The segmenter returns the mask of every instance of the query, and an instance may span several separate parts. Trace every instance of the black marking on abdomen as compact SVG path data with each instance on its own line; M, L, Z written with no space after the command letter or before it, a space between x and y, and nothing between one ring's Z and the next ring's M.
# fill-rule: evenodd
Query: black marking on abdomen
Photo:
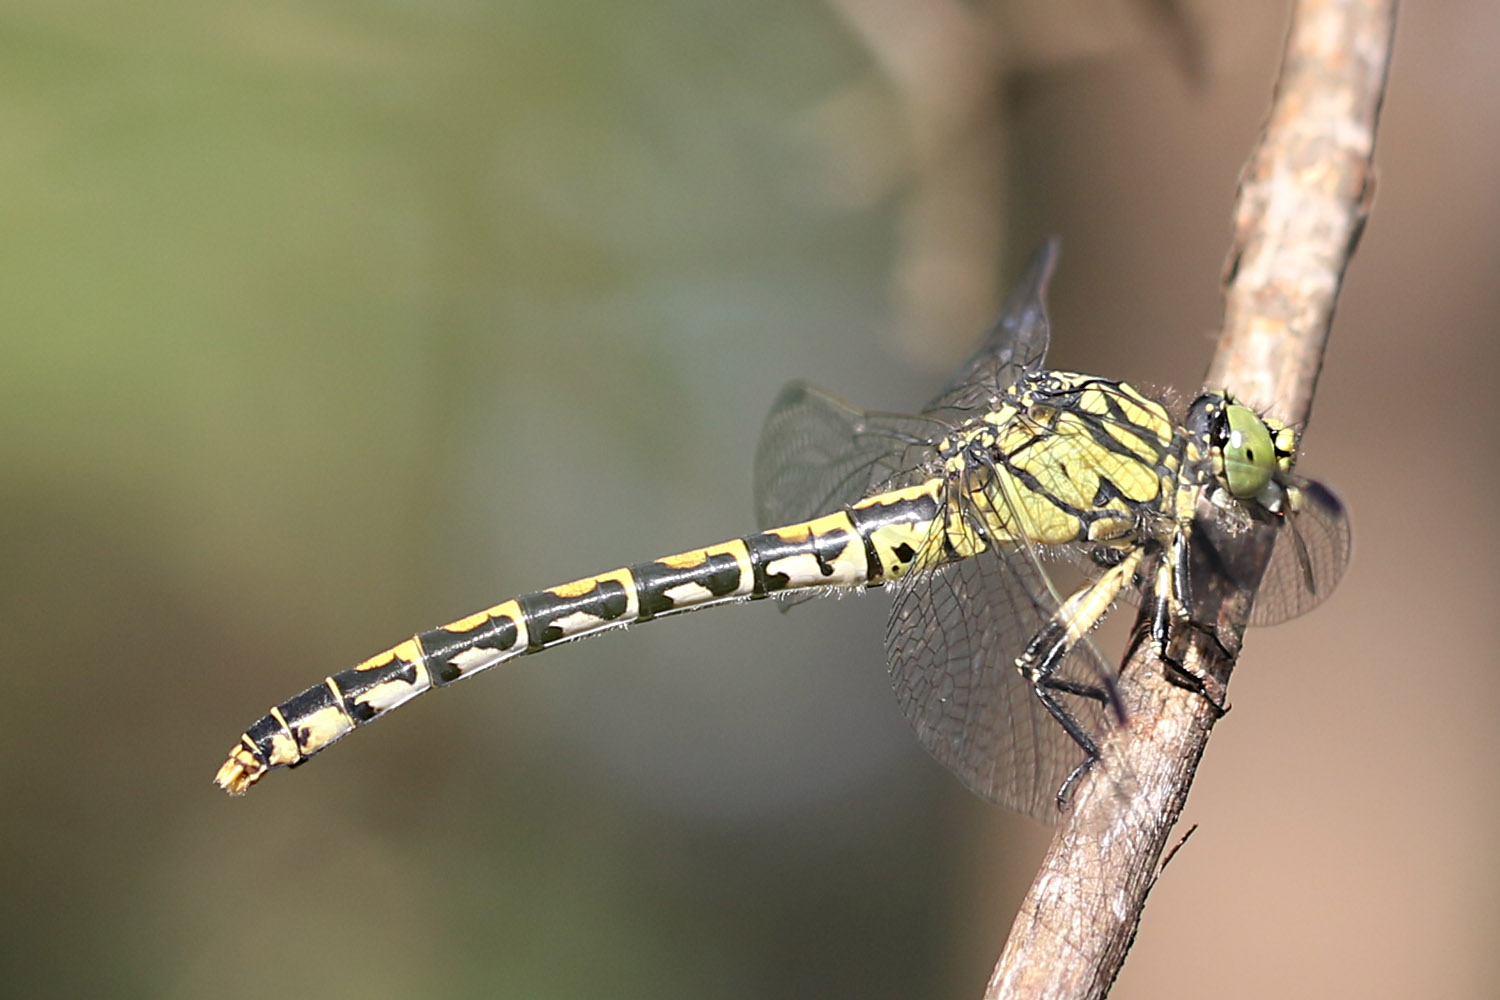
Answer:
M785 590L791 579L784 574L768 574L765 569L769 563L801 553L806 547L805 540L789 541L777 535L768 533L757 533L744 539L754 575L753 596L760 597Z
M555 624L558 620L580 613L598 619L600 625L619 623L628 609L628 595L622 583L613 579L595 580L588 590L576 596L563 597L551 591L541 591L516 599L526 620L530 650L537 650L580 633L567 631Z
M441 686L452 682L462 677L462 671L452 663L453 659L467 650L476 648L493 649L501 653L512 650L519 636L517 624L509 615L491 615L484 623L468 631L458 631L440 627L418 634L417 639L426 653L429 671L435 686Z
M930 493L924 492L913 496L877 503L873 498L846 509L859 534L867 536L881 528L892 525L930 523L938 518L939 500Z
M307 727L298 724L300 720L304 720L322 711L332 708L347 716L348 712L327 685L323 683L310 688L282 703L277 707L286 721L299 750L305 746L308 733Z
M377 686L392 680L400 680L410 685L417 684L417 664L392 655L390 662L372 669L349 669L333 675L330 679L337 687L350 717L358 723L367 722L377 714L373 707L358 700L360 696Z
M244 735L254 746L257 756L264 762L271 760L274 752L274 739L284 733L281 723L273 715L265 715L247 729ZM280 708L285 716L284 707L292 703L290 701Z
M873 586L885 583L887 568L881 558L873 537L882 529L893 525L930 524L937 518L938 500L930 494L924 493L917 496L886 502L867 502L845 509L848 517L863 540L869 572L869 584ZM904 542L891 550L903 572L910 568L916 557L916 550Z
M338 705L333 694L325 683L313 686L282 703L277 707L289 724L295 727L297 721L324 709Z
M886 568L880 557L878 549L873 540L873 530L866 527L861 521L857 512L849 508L847 512L863 543L867 569L867 584L874 586L884 582L886 575Z
M688 567L674 567L658 560L631 566L630 571L636 582L640 619L644 620L676 610L694 606L700 602L691 601L684 603L669 596L668 591L695 584L707 590L715 600L735 595L741 589L741 570L739 562L733 553L718 553L707 556L700 564Z
M773 532L765 532L746 537L744 542L748 551L754 574L753 597L762 597L787 590L791 587L792 579L784 573L766 571L771 563L784 559L810 555L815 560L823 576L831 576L834 571L833 563L847 548L854 539L849 531L842 530L816 534L804 528L805 535L788 540Z

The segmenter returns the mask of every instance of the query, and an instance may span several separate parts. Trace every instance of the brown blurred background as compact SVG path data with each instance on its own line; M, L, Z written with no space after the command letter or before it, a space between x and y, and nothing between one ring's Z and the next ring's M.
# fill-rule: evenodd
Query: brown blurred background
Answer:
M882 597L713 612L569 647L430 697L238 802L209 785L224 752L264 707L416 630L524 591L749 529L749 469L760 418L783 380L805 375L873 408L918 406L980 333L1005 277L1047 232L1065 240L1053 296L1054 364L1191 390L1209 356L1236 177L1265 108L1284 23L1279 5L1101 0L980 6L885 2L506 0L499 3L82 3L8 4L0 18L0 470L0 816L0 994L21 997L978 997L1046 833L975 800L917 747L885 687ZM1500 4L1457 0L1405 9L1379 149L1379 200L1344 293L1303 468L1337 486L1354 512L1357 557L1339 593L1313 617L1253 636L1185 815L1201 828L1161 881L1115 996L1492 996L1500 925L1495 428L1500 247Z

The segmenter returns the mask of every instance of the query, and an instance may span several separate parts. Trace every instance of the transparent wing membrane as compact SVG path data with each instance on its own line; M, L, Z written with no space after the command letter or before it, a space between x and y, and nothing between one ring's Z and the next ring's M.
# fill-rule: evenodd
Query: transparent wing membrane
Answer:
M974 355L961 367L935 399L924 408L924 413L934 413L948 409L969 410L982 406L1016 383L1024 372L1040 368L1049 345L1050 329L1044 297L1058 256L1059 242L1054 238L1046 241L1034 255L1024 276L1013 288L1002 307L1001 314Z
M992 549L964 561L942 565L898 581L887 632L888 665L897 700L923 746L976 794L1046 823L1056 822L1058 790L1086 755L1050 715L1016 668L1016 657L1056 608L1046 577L1021 548ZM1059 674L1091 687L1109 675L1109 667L1087 639L1075 645ZM1112 721L1103 703L1084 698L1069 698L1067 708L1086 731L1099 735Z
M1351 545L1351 534L1345 507L1331 491L1316 482L1299 480L1292 488L1300 494L1300 506L1287 516L1279 531L1252 609L1250 625L1277 624L1302 615L1321 603L1332 591L1347 569Z
M803 521L857 501L892 482L931 455L935 441L948 431L945 425L927 418L863 411L812 384L800 380L789 383L778 396L768 416L757 448L753 477L756 514L761 529Z

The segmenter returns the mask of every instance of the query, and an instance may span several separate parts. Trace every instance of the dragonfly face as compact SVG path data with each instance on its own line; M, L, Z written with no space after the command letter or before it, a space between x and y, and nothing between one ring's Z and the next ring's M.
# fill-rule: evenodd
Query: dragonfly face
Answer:
M1331 593L1347 564L1350 541L1347 516L1340 501L1322 485L1296 475L1292 470L1299 442L1297 430L1274 418L1258 414L1227 393L1204 394L1192 404L1185 422L1184 484L1211 491L1211 497L1230 533L1242 533L1254 519L1267 520L1278 532L1250 624L1273 624L1305 613Z
M584 635L694 609L771 597L798 598L842 589L884 587L894 592L885 650L897 699L923 745L976 793L1044 821L1056 817L1060 789L1100 756L1104 733L1125 721L1113 670L1088 635L1114 604L1153 579L1152 637L1162 651L1194 623L1188 560L1197 544L1196 507L1207 490L1226 524L1268 520L1279 530L1251 622L1268 623L1303 613L1329 592L1348 559L1348 529L1342 506L1325 488L1291 474L1296 433L1221 394L1201 396L1180 424L1161 402L1122 382L1044 368L1049 331L1043 297L1057 247L1044 245L979 351L919 415L867 413L800 381L784 388L766 422L754 468L760 532L526 594L415 636L282 702L248 729L216 776L222 789L241 794L272 768L295 765L418 694ZM1069 595L1058 591L1043 557L1071 556L1088 581Z

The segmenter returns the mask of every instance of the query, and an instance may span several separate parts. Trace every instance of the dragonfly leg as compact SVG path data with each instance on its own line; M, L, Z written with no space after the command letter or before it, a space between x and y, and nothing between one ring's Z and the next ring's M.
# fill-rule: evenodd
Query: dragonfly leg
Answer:
M1068 735L1084 752L1084 759L1069 775L1057 792L1057 805L1059 809L1065 808L1073 787L1101 755L1097 743L1059 699L1059 694L1069 694L1108 704L1118 699L1101 687L1084 684L1052 676L1072 646L1065 626L1054 618L1045 625L1031 641L1023 654L1017 661L1017 668L1029 684L1036 698Z
M1113 700L1113 693L1102 686L1085 684L1064 679L1048 676L1041 682L1050 691L1065 693L1092 700L1105 704L1110 704Z
M1150 633L1155 650L1168 668L1170 680L1201 695L1220 718L1228 711L1226 694L1221 683L1207 674L1188 665L1185 654L1189 629L1208 635L1228 655L1216 630L1195 621L1189 609L1191 601L1186 532L1177 531L1168 551L1158 564L1153 592Z
M1059 696L1065 694L1097 701L1110 706L1119 722L1125 722L1124 708L1117 690L1106 676L1103 684L1089 684L1055 676L1068 654L1106 614L1127 581L1131 579L1143 555L1138 550L1110 568L1096 581L1082 588L1067 599L1031 640L1015 664L1043 706L1085 754L1085 760L1071 772L1057 793L1059 809L1064 807L1075 783L1101 756L1098 744L1061 702Z
M1065 809L1071 797L1073 789L1081 778L1090 771L1098 757L1085 757L1069 774L1057 792L1056 801L1059 810Z

